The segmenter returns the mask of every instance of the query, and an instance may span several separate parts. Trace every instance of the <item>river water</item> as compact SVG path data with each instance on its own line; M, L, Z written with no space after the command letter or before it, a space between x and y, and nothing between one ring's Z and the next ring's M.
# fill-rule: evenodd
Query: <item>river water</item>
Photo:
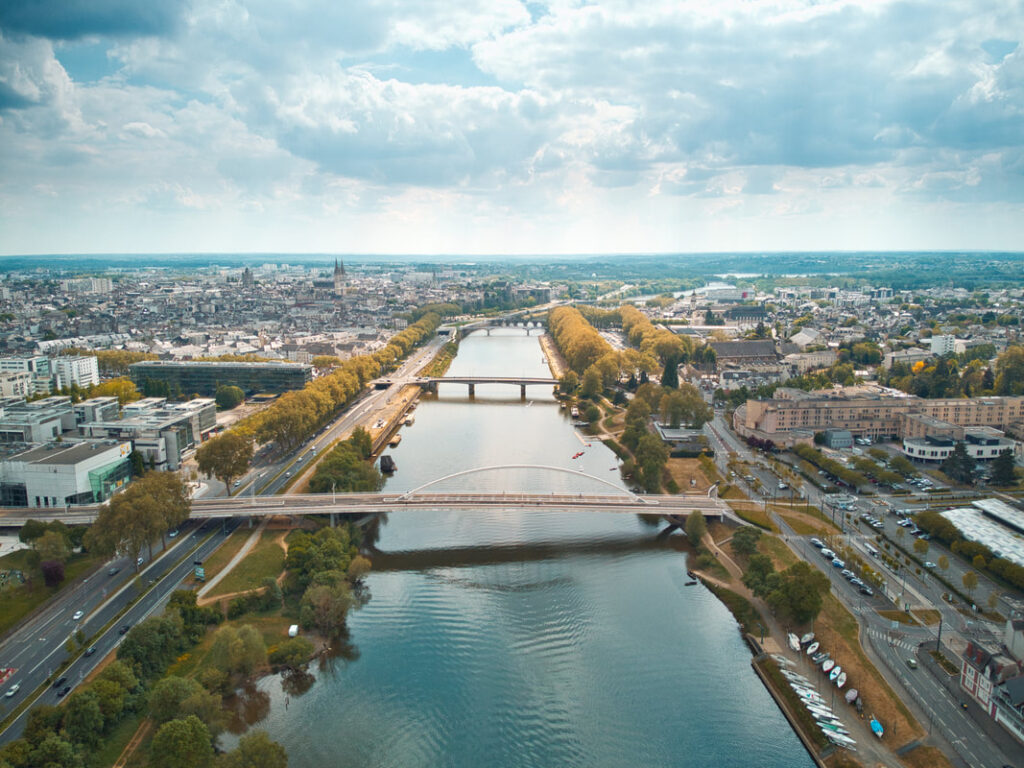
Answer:
M351 652L313 672L318 680L302 695L287 694L279 677L265 678L260 685L270 702L260 726L288 749L291 768L365 768L574 766L745 766L800 768L813 764L749 665L750 656L728 611L702 586L686 586L685 557L669 543L656 541L654 528L632 515L489 511L394 513L381 527L369 586L373 599L349 617ZM446 481L435 489L612 492L607 483L622 487L613 453L599 443L585 444L546 387L537 387L521 402L518 387L480 385L472 402L464 386L442 385L437 396L420 401L414 427L403 429L402 445L390 451L399 466L386 489L408 490L450 474L477 467L543 465L584 472L598 479L549 470L494 469ZM473 334L464 341L449 374L549 376L537 339L518 328Z

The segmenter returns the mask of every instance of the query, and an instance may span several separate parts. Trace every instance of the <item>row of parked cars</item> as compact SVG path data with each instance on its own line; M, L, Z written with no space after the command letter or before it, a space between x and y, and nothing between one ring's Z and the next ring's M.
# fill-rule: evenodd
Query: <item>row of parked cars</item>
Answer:
M819 549L823 558L830 560L833 567L840 569L841 575L845 578L863 594L869 596L874 594L873 590L851 570L847 568L845 562L838 557L835 552L828 548L822 540L813 537L810 541L812 545Z

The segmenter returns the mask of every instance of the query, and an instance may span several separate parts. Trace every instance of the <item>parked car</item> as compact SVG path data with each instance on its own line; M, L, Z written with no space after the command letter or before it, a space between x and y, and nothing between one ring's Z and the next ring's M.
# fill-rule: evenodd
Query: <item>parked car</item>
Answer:
M816 538L811 538L810 543L815 547L821 549L825 547L824 543L820 539Z
M861 585L858 590L863 594L867 596L873 596L874 592L871 588L865 585Z
M843 569L841 568L845 568L845 562L838 558L834 558L831 563L833 567Z
M936 563L935 563L931 561L926 561L924 565L924 567L929 569L933 569L936 567Z

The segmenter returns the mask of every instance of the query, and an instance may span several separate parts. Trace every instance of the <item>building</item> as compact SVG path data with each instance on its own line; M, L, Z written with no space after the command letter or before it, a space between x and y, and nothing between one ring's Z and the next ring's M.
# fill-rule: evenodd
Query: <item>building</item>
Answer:
M32 394L46 394L52 391L52 380L53 376L50 359L44 355L27 355L23 356L0 358L0 372L24 372L30 374L32 382Z
M987 642L969 641L961 658L960 687L979 704L984 711L1018 741L1024 744L1024 664L1020 655L1024 648L1024 619L1013 617L1007 621L1002 636Z
M0 443L32 444L43 443L57 439L64 433L74 429L76 424L70 398L55 396L31 402L13 398L0 404Z
M932 356L943 356L956 354L964 352L965 347L964 342L958 340L952 335L935 335L930 338L930 347Z
M312 380L312 367L307 364L264 362L150 361L133 363L129 368L132 379L140 389L145 389L148 382L159 382L167 385L169 395L195 393L206 396L214 396L218 386L238 386L249 395L256 393L279 393L302 388Z
M5 371L0 373L0 396L5 397L27 397L33 395L32 375L25 371Z
M843 429L830 429L824 430L824 437L825 445L831 449L845 449L852 448L854 441L852 434L849 430Z
M1020 537L1024 530L1024 513L1017 509L997 499L984 499L971 502L971 506L947 510L940 513L955 526L966 539L984 545L995 555L1024 567L1024 538Z
M953 435L960 440L966 439L965 427L992 427L1001 431L1024 421L1024 397L992 397L925 399L875 385L863 385L810 392L786 387L779 388L772 399L749 400L734 413L733 426L740 435L769 439L780 445L790 444L788 433L794 430L822 431L829 428L848 429L857 437L867 437L873 440L908 437L922 438L927 436L942 437Z
M51 443L29 448L18 448L0 461L0 504L5 506L40 507L62 507L75 504L89 504L103 501L128 481L131 474L129 456L133 447L128 442L107 440L88 440L79 442Z
M890 370L896 363L901 363L909 367L918 362L923 362L928 360L933 356L931 352L922 349L910 348L886 353L883 357L883 367Z
M98 362L96 356L58 356L51 361L51 367L58 389L75 386L86 388L99 384Z
M774 340L745 340L743 341L714 341L708 342L716 354L716 363L719 370L729 367L749 368L757 364L776 363L778 359Z
M943 462L952 454L958 443L963 443L968 455L977 461L987 461L995 458L1005 450L1016 450L1016 441L1005 437L1002 432L989 428L963 428L933 419L929 419L938 429L945 430L949 428L955 434L950 436L926 435L922 437L903 437L901 449L906 458L929 462ZM916 415L907 415L909 420Z

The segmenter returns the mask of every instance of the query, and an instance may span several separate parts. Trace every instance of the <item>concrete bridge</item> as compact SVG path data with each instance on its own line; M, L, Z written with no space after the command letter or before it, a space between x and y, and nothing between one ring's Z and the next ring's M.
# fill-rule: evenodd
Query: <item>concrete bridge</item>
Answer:
M372 383L375 388L385 389L397 384L401 386L410 385L418 386L427 391L436 392L439 384L464 384L468 386L469 395L474 397L477 385L486 384L520 385L521 397L526 398L526 386L557 386L559 383L557 379L545 377L474 376L453 376L451 377L425 377L391 378L380 379Z
M508 314L500 317L482 318L459 327L460 333L464 335L476 330L485 330L489 336L491 328L502 327L515 327L524 328L529 336L535 328L541 334L547 329L547 318L546 313L534 316L530 314L537 311L532 309Z

